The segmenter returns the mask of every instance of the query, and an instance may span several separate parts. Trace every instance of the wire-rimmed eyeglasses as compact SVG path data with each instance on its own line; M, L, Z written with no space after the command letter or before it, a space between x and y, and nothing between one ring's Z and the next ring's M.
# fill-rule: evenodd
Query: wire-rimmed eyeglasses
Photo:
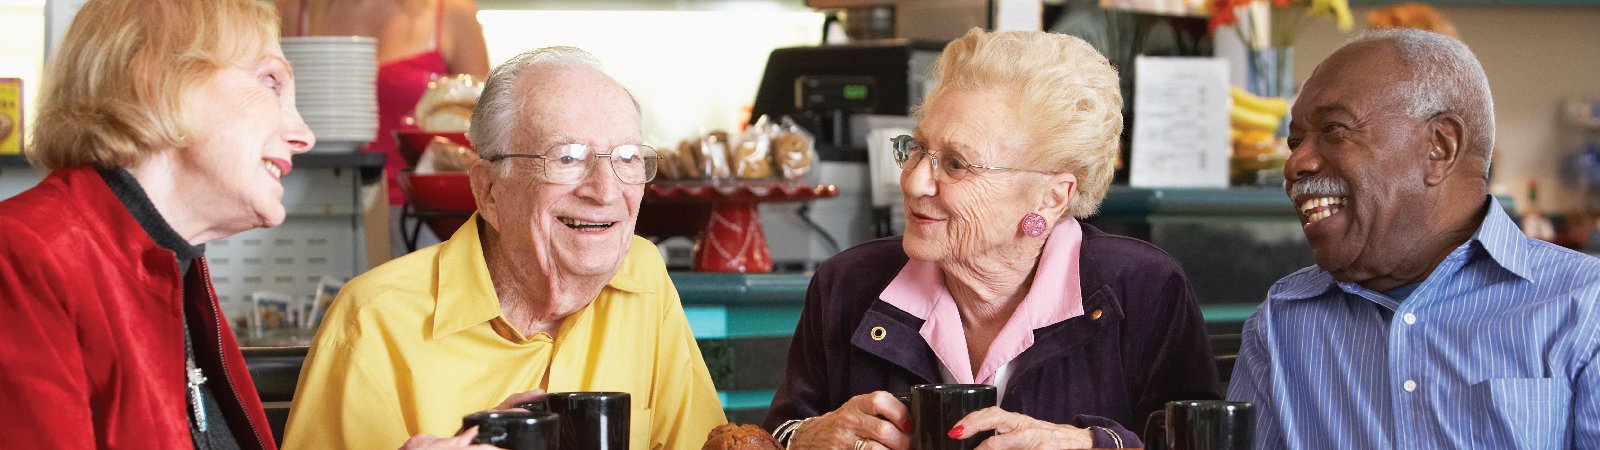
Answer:
M991 171L1016 171L1052 174L1057 172L1012 168L971 163L952 151L932 151L909 135L901 135L891 139L893 158L897 165L904 171L910 171L918 167L924 155L929 155L935 173L942 173L947 177L954 180L963 180Z
M651 146L639 144L628 144L617 146L607 153L597 153L592 151L588 145L576 143L555 145L542 154L531 154L511 153L495 155L487 159L491 162L498 162L507 158L529 158L542 160L544 164L544 182L556 184L576 184L585 179L599 158L609 158L614 173L620 181L630 184L642 184L650 182L656 176L659 160L658 152Z

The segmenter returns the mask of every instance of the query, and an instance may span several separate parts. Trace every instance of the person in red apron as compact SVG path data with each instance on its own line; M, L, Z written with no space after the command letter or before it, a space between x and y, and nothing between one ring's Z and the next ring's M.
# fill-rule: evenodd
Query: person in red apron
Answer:
M449 74L467 74L481 79L489 70L487 50L481 27L476 18L477 6L473 0L280 0L278 4L283 36L356 35L376 37L378 62L377 87L379 118L378 134L367 150L387 154L385 169L391 213L391 246L395 256L406 253L399 228L399 207L404 204L405 196L398 183L398 173L406 167L393 138L393 132L410 126L405 123L430 81ZM425 227L417 246L439 242Z

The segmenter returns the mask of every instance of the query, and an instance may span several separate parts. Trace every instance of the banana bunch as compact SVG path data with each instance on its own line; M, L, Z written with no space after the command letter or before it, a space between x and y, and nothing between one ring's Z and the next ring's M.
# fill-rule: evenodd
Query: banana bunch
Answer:
M1230 86L1230 95L1232 102L1229 112L1230 120L1236 139L1241 135L1249 131L1265 131L1267 135L1271 135L1277 128L1289 109L1289 104L1286 99L1274 97L1259 97L1235 86Z

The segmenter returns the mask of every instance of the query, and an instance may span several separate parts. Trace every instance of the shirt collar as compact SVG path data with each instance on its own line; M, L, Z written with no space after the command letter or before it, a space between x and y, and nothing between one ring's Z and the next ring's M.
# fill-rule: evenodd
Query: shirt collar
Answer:
M1526 238L1495 197L1491 195L1488 199L1488 209L1479 228L1468 241L1452 251L1452 255L1460 253L1473 246L1483 249L1491 261L1510 272L1524 279L1530 279L1530 266L1523 244ZM1339 283L1327 272L1316 266L1311 266L1285 277L1276 284L1270 297L1281 300L1295 300L1315 297L1335 288L1342 288L1353 293L1361 289L1352 283Z
M487 265L480 236L478 214L475 214L446 241L440 244L436 263L437 277L436 301L432 331L432 338L443 337L501 317L501 308ZM650 285L641 280L629 261L634 259L632 253L641 250L635 241L621 269L608 283L605 289L614 289L631 293L647 293L652 291Z
M1083 314L1083 300L1079 274L1079 262L1083 236L1082 228L1075 219L1069 218L1056 226L1048 237L1027 294L996 336L979 368L977 376L973 378L962 326L955 304L944 283L943 273L935 263L910 260L879 296L883 301L924 321L920 332L944 367L959 383L993 382L1001 369L1033 344L1033 331Z
M1079 277L1079 260L1083 237L1082 226L1073 218L1069 217L1053 229L1045 244L1028 293L1014 314L1030 321L1037 329L1083 314L1082 295ZM934 263L910 259L880 295L880 299L920 319L927 320L936 304L950 295L944 284L943 273ZM1042 276L1038 274L1065 274L1061 276Z
M1528 239L1521 230L1512 220L1495 197L1491 195L1488 201L1488 210L1480 227L1469 242L1476 242L1495 263L1510 272L1525 280L1531 280L1532 272L1530 257L1527 253L1525 244Z
M97 168L96 170L117 198L156 244L175 253L179 262L180 272L185 272L189 263L203 255L204 245L191 245L178 233L174 230L157 209L137 180L132 174L123 168Z

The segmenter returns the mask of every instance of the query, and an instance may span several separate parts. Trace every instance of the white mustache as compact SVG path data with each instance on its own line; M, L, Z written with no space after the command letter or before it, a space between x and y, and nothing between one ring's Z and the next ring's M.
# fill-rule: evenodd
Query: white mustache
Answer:
M1302 198L1331 196L1336 197L1347 197L1349 193L1349 187L1347 183L1340 179L1328 177L1308 177L1292 182L1285 182L1288 186L1288 193L1291 200L1297 201Z

